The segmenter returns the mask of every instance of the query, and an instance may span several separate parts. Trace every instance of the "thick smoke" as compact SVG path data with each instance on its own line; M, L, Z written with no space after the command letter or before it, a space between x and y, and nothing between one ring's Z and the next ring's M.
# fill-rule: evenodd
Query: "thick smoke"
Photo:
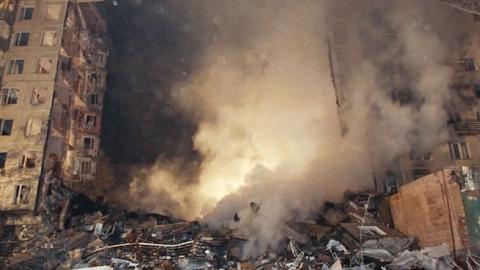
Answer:
M136 201L135 206L189 218L201 218L212 227L231 227L250 238L244 256L253 256L269 248L273 248L283 239L280 232L283 222L290 219L305 220L327 200L338 200L344 191L372 187L372 167L387 165L400 155L415 149L427 150L449 137L445 127L450 96L448 87L454 77L450 62L462 20L457 12L428 1L302 1L205 1L178 3L195 7L202 17L194 28L203 35L201 56L189 76L172 85L171 94L176 109L197 125L192 147L204 157L198 165L192 165L198 174L182 173L184 167L161 160L154 166L136 177L130 184L131 198ZM347 67L346 88L340 111L337 107L337 97L332 81L330 56L333 32L344 31L346 38L344 51L351 61ZM405 103L394 97L397 88L411 89L411 103ZM255 214L250 208L250 201L261 207ZM235 213L240 219L239 223L233 220ZM442 21L446 18L459 18L449 20L448 24ZM337 28L343 22L347 27Z
M364 132L371 150L375 151L376 164L385 165L400 154L413 150L425 152L442 142L449 136L445 127L448 116L446 108L452 99L449 86L452 82L455 51L468 26L464 25L464 15L427 1L387 1L370 1L372 5L352 7L360 10L359 14L367 15L361 18L353 18L349 25L357 25L348 34L358 39L349 41L358 43L362 50L353 55L358 62L351 66L348 82L350 86L344 111L345 120L349 128ZM411 95L406 98L414 102L410 104L403 104L401 97L396 100L391 98L406 89L411 90ZM455 18L455 23L445 22L445 18Z

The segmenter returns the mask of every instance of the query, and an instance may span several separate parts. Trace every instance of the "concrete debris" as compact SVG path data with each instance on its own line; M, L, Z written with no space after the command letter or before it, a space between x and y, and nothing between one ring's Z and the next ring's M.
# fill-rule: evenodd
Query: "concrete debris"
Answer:
M403 252L396 258L393 261L390 265L390 269L415 269L438 270L456 269L455 262L451 258L449 254L444 256L438 256L439 254L434 253L430 253L428 249L412 251L407 250ZM448 246L446 250L448 253Z
M373 239L367 240L362 243L361 248L362 255L366 257L372 258L378 260L382 262L391 262L399 253L408 249L414 242L414 238L396 237L384 237L386 238ZM447 251L448 253L448 246Z
M41 210L42 221L35 225L15 227L1 225L2 235L0 247L0 261L5 261L7 269L186 269L325 269L409 269L413 268L436 269L451 269L456 265L450 254L448 246L419 249L415 239L405 236L381 222L376 205L370 203L365 194L349 194L343 203L326 203L324 208L320 210L316 220L299 221L295 220L286 221L281 230L284 236L284 246L267 252L255 259L244 259L242 251L247 239L236 238L235 229L223 229L213 230L197 222L189 222L151 213L129 212L90 201L85 197L60 186L54 186L49 197ZM472 255L467 262L469 269L477 269L480 259ZM249 204L253 213L261 211L260 206L253 202ZM362 225L357 218L367 216Z
M289 224L284 224L282 228L282 231L285 236L289 239L293 240L302 244L303 244L307 243L309 239L308 238L305 234L302 234L298 232L294 229L289 226L287 225Z
M349 252L343 244L342 244L338 241L332 239L331 238L327 244L326 249L333 253L334 251L335 253L335 255L339 254L337 253L349 254ZM333 256L336 257L338 257L337 256Z

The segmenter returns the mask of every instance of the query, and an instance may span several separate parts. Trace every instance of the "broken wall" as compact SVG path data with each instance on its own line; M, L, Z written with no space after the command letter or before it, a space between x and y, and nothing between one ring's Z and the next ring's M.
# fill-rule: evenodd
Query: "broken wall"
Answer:
M391 196L389 200L394 225L396 229L407 235L419 237L419 244L423 247L428 247L440 245L444 243L448 244L451 250L461 250L469 247L468 240L467 229L465 223L466 218L459 185L452 173L452 169L446 169L426 176L415 181L402 186L397 193Z

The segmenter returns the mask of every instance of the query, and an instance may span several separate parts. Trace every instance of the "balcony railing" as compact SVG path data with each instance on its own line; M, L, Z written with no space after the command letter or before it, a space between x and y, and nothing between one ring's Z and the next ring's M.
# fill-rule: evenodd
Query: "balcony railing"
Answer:
M458 135L475 135L480 134L480 121L478 120L464 120L460 121L449 121L448 125L452 127L456 131Z

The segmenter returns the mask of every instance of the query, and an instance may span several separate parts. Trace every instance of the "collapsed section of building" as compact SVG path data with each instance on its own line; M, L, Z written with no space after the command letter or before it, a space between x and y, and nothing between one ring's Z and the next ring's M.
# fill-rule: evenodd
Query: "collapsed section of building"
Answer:
M1 175L0 211L21 212L30 213L38 208L37 202L44 193L41 189L49 185L44 182L46 175L53 175L75 190L84 191L95 186L96 161L99 151L102 101L106 85L106 65L109 52L109 41L106 31L106 25L96 6L88 1L3 1L3 22L6 26L5 41L8 46L3 56L2 67L3 74L1 100L2 106L0 124L2 131L0 141L0 171Z
M284 223L281 231L283 240L279 247L269 249L261 256L254 258L245 258L242 254L248 239L242 234L240 227L233 229L213 229L195 222L190 222L156 214L126 211L93 202L84 195L70 191L52 179L50 188L51 194L42 204L44 212L39 216L36 224L17 226L3 223L0 250L8 269L95 269L100 266L104 269L378 269L383 267L397 269L474 269L480 262L476 255L478 248L478 223L470 221L478 220L478 215L468 203L468 196L479 191L471 186L473 177L477 177L469 167L461 171L448 168L402 186L398 193L389 196L367 192L346 193L342 202L336 203L328 202L309 220L289 220ZM255 216L262 211L262 206L251 201L251 215ZM240 223L240 218L232 212L232 221ZM425 189L432 191L429 196L424 196Z

